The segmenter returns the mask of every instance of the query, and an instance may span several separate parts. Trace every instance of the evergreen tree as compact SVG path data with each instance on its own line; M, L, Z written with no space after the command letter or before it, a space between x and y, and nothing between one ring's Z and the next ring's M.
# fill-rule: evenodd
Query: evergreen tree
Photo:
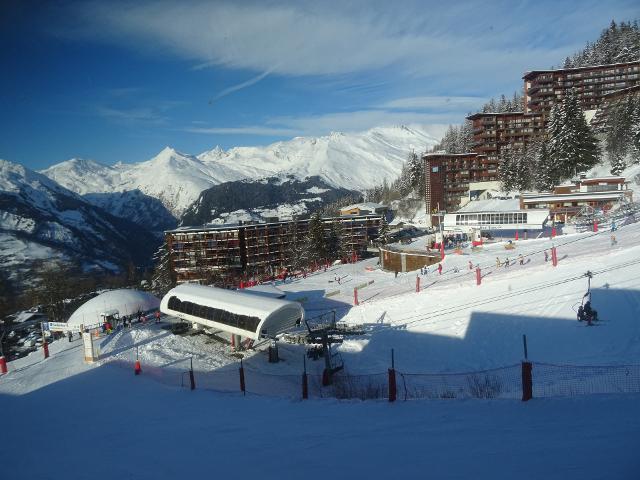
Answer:
M347 254L343 239L344 235L342 224L337 221L331 223L329 232L326 240L327 258L331 260L341 259L347 255Z
M502 184L502 190L505 192L510 192L514 190L517 173L517 168L512 149L507 148L502 150L500 157L498 171L498 177Z
M163 242L153 256L155 267L151 279L151 291L158 296L163 296L172 288L176 285L176 279L171 268L170 259L170 255L165 242Z
M324 224L319 212L316 212L310 219L305 245L305 251L311 261L321 261L327 258L327 246L324 229Z
M545 138L533 147L535 162L535 174L533 178L534 187L539 190L550 190L559 182L555 175L554 161L549 151L548 142Z
M631 161L634 163L640 163L640 97L636 97L632 116L630 132L630 145Z
M390 228L386 218L386 215L383 215L381 220L379 234L379 239L383 242L381 243L386 244L388 241L388 237L390 230Z

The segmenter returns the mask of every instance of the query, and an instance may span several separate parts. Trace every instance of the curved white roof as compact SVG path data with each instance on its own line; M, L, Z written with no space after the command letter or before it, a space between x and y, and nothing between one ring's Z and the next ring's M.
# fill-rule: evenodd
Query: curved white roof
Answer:
M302 306L298 303L240 291L229 290L194 284L182 284L169 291L162 299L160 309L164 313L232 333L256 339L265 336L273 337L292 327L303 319L304 313ZM182 302L190 302L201 306L210 307L243 316L256 318L260 320L255 330L248 330L214 320L201 317L169 308L169 301L174 296Z
M159 308L160 300L156 297L146 292L130 289L119 289L103 293L87 301L72 314L67 323L71 325L94 325L101 322L100 314L110 310L118 310L120 316L134 314L138 311L147 311Z

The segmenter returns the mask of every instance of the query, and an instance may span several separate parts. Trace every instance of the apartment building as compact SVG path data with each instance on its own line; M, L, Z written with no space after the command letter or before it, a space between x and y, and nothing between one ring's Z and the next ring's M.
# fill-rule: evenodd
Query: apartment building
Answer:
M178 283L190 281L195 282L208 283L215 277L217 283L236 286L242 278L264 278L277 275L289 267L293 257L300 254L300 247L308 230L309 219L266 223L193 227L185 227L165 232L165 240L169 257L170 267ZM376 239L379 235L382 215L347 215L338 217L322 218L327 234L333 222L339 222L342 228L345 249L360 256L365 252L370 241Z
M546 117L555 103L562 101L568 90L574 89L578 94L583 110L596 110L608 94L640 84L640 61L623 63L556 70L539 70L528 72L523 76L524 84L524 113L541 113Z
M591 122L591 126L599 133L604 132L608 117L611 111L623 104L626 103L629 97L635 97L640 100L640 84L635 86L609 93L603 96L602 102Z
M432 224L437 224L440 218L438 214L442 211L454 211L458 209L462 201L468 198L470 183L490 182L498 180L498 160L478 153L477 152L458 154L430 153L423 156L425 164L425 192L426 212L431 214Z
M543 116L539 113L506 112L504 113L477 113L467 117L472 123L474 141L473 146L473 151L479 154L485 155L492 160L497 160L503 148L522 148L545 133Z

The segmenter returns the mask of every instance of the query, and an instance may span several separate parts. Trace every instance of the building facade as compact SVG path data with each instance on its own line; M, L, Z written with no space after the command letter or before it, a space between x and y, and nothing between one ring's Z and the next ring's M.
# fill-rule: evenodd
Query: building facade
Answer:
M497 160L504 148L522 148L541 136L545 134L545 128L543 115L539 113L506 112L504 113L477 113L466 117L472 122L473 136L473 151L479 154L485 155L492 160Z
M525 193L520 196L520 208L525 211L540 209L548 210L551 219L558 222L565 222L585 211L607 211L617 202L632 199L633 192L629 189L624 177L601 177L597 178L584 178L572 184L562 185L555 187L553 192L530 194Z
M441 211L454 211L458 209L462 201L468 197L470 183L490 182L498 180L498 159L475 153L453 154L431 153L422 156L425 163L425 192L426 212L432 215L432 225L437 223Z
M268 223L194 227L181 228L165 232L165 240L169 258L169 266L178 283L191 282L210 283L214 280L225 285L237 285L241 279L254 278L262 279L277 275L290 267L292 259L299 255L301 246L308 231L309 219ZM343 244L347 252L362 256L370 242L378 237L382 217L378 215L348 215L323 219L327 235L333 222L339 222L343 233Z
M556 70L540 70L528 72L523 76L524 84L524 113L541 113L546 117L554 104L562 101L568 90L574 89L577 93L583 110L596 110L601 104L605 96L616 91L640 85L640 61L632 62Z

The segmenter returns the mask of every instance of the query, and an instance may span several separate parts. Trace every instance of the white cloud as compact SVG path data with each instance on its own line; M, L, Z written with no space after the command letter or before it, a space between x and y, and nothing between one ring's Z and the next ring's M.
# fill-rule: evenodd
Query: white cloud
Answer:
M301 132L293 129L263 126L244 126L240 127L213 127L209 128L201 127L188 127L181 130L191 133L226 135L245 135L268 136L295 136Z
M358 3L332 2L178 2L160 1L145 3L82 2L74 5L72 12L76 27L66 29L67 35L97 38L162 55L170 52L198 63L284 75L331 75L387 69L388 73L422 77L443 75L455 79L458 74L473 72L477 81L483 82L483 76L516 78L527 68L546 68L573 51L583 41L576 36L589 30L589 38L593 38L593 26L601 27L608 6L586 1L584 9L559 3L495 2L479 4L470 1L445 4L430 2L405 2L400 6L393 3L373 2ZM542 22L531 13L554 7L554 16ZM545 42L545 35L553 36L553 42Z
M489 99L482 97L460 96L421 96L419 97L414 97L400 98L383 103L380 107L391 109L426 109L456 111L463 111L480 108Z

